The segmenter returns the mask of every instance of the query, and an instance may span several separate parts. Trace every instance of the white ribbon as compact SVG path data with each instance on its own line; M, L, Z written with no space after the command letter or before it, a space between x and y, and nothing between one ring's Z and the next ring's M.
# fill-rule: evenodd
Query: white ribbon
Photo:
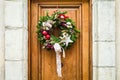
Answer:
M62 77L62 73L61 64L61 55L60 54L63 50L63 56L65 59L65 52L63 48L58 44L60 43L56 43L55 42L54 47L56 54L56 61L57 71L58 77Z
M62 47L63 53L63 58L65 58L65 51Z

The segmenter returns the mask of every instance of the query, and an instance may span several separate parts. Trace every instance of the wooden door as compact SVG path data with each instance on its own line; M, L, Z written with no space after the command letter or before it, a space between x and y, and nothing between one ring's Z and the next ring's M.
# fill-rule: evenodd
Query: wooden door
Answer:
M30 1L29 2L29 63L28 68L29 66L29 80L92 80L92 74L91 49L91 34L90 15L90 6L89 1L71 0L62 0L58 2L57 0L32 0ZM81 32L78 39L77 38L77 42L75 42L71 48L65 51L66 53L66 58L62 60L63 67L62 68L62 73L63 77L61 78L58 77L56 71L56 67L55 52L53 51L48 51L44 49L41 49L41 47L40 43L37 39L36 28L37 23L39 19L39 17L45 15L45 12L48 11L50 15L51 14L56 10L64 11L68 11L67 15L72 19L74 20L77 26L77 27Z

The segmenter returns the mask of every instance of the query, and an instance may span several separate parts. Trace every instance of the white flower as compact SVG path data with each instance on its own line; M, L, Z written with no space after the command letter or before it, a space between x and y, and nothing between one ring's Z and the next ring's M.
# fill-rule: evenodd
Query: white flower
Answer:
M49 20L47 21L42 23L43 27L45 27L52 28L52 24L56 23L55 22L51 20Z
M42 25L42 26L46 26L45 25L46 22L43 22Z
M46 24L47 27L52 28L52 23L51 25L48 21Z
M65 23L68 25L71 25L71 23L69 22Z
M72 28L72 26L67 26L68 28Z
M49 30L51 27L52 29L52 23L51 25L52 21L50 20L47 21L42 23L44 29Z
M67 24L67 28L72 28L72 24L69 22L65 23Z

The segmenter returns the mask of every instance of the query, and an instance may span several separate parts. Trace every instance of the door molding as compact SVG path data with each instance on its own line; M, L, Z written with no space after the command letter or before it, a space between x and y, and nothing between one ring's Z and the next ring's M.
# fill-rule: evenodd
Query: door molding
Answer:
M31 22L31 1L33 0L28 0L28 80L32 80L31 75L32 77L32 74L31 65L32 67L31 60L32 62L31 57L31 47L32 49L31 44L31 24L30 26ZM89 80L92 80L93 72L93 71L92 67L93 69L92 64L92 0L88 1L89 3L89 61L87 62L91 63L89 65ZM48 6L46 4L48 3L43 3L42 2L38 3L42 6L40 7L44 7L44 6L44 4L46 5L45 8L46 7ZM73 4L81 4L86 1L84 0L80 2L74 2ZM61 6L62 2L59 2L59 6ZM54 3L52 2L49 3L50 5ZM74 5L69 5L67 6L71 6L74 7L72 6ZM79 5L78 6L74 6L75 7L81 6ZM64 5L66 4L65 2Z

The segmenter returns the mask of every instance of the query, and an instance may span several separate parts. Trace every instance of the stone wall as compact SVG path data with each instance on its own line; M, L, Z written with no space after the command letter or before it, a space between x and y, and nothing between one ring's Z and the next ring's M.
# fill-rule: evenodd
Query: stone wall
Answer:
M5 45L4 47L5 43L4 40L5 42L5 38L4 31L5 33L4 22L4 1L2 0L0 0L0 79L3 80L4 80L4 71L5 63L4 59L5 55L4 57L5 53L4 55L5 51Z
M0 80L27 80L27 71L28 45L27 46L28 40L28 21L27 14L28 16L27 9L27 0L0 0ZM120 65L119 60L120 62L119 57L120 55L116 54L120 52L119 45L120 47L119 38L119 27L115 27L115 5L115 1L111 0L94 0L92 1L93 15L93 27L92 25L93 31L93 80L120 80L120 78L116 75L119 75L120 74L119 67L116 66L119 65ZM116 25L116 26L120 26L119 17L117 17L118 25ZM118 56L118 59L115 58ZM118 15L120 15L119 12ZM114 31L116 30L117 32ZM116 51L117 48L117 53ZM117 61L117 65L116 64Z
M27 50L28 52L27 46L28 48L27 42L28 44L27 25L27 0L5 0L5 17L4 15L5 21L5 80L27 80L27 57L28 53Z
M93 80L116 80L116 62L115 59L116 55L115 36L115 1L111 0L94 0L93 3L93 22L92 20L93 24Z
M116 54L117 52L116 57L116 66L117 64L116 69L116 74L117 80L120 80L120 0L116 0L116 4L115 2L116 6L115 10L116 14L116 20L115 18L116 24L115 23L116 28Z

